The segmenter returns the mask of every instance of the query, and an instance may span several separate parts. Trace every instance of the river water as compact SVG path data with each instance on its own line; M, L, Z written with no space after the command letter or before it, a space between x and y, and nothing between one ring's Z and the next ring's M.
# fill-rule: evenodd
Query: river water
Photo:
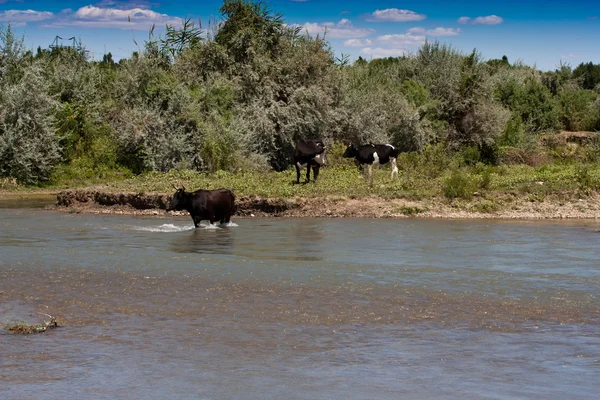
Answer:
M600 222L455 221L408 219L234 219L236 226L193 229L191 218L169 218L72 214L34 209L0 209L0 323L44 321L43 312L57 317L62 327L37 335L11 335L0 329L0 396L4 398L87 398L294 399L597 399L600 388L600 264L598 256Z

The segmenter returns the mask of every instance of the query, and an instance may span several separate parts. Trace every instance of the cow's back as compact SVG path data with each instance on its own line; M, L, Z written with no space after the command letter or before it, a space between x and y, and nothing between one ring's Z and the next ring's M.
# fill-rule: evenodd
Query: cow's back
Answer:
M296 144L294 155L296 157L313 157L324 152L325 148L322 140L299 140Z

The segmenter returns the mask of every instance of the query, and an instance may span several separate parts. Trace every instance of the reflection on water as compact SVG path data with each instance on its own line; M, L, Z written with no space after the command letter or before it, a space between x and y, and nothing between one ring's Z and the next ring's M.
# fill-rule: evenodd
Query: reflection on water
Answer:
M377 399L484 398L562 398L595 399L600 365L600 269L593 244L598 223L514 223L481 221L237 219L238 226L214 229L191 229L187 219L168 219L78 215L0 209L0 322L19 320L41 322L40 311L58 317L66 326L43 335L27 336L0 334L0 363L1 393L9 398L90 397L91 392L112 398L190 398L297 399L322 398Z
M201 253L231 254L234 242L233 235L230 228L208 229L202 227L198 229L193 229L177 236L169 239L171 244L170 251L177 253Z

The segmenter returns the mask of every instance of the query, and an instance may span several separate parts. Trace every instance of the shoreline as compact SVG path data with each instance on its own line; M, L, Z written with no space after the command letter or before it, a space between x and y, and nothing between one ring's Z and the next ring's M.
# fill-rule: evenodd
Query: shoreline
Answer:
M600 196L593 194L581 197L576 195L552 195L542 199L535 199L525 196L504 194L493 197L476 196L471 200L448 200L444 198L430 198L417 200L401 198L384 198L377 196L354 198L343 196L281 198L265 198L257 196L240 196L236 198L237 211L234 217L276 217L353 218L416 218L439 219L511 219L531 220L600 219ZM165 211L170 194L158 193L113 193L100 190L79 189L59 191L56 195L57 204L45 208L64 212L106 214L159 216L178 215L187 215L187 212L179 212Z

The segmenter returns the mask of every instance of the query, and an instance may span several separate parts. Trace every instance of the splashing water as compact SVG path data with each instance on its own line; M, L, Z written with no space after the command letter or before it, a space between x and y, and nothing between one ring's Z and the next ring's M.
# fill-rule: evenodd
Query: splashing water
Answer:
M135 226L134 228L135 230L151 232L178 232L190 230L193 230L195 227L187 225L185 226L179 226L172 224L163 224L159 226Z

